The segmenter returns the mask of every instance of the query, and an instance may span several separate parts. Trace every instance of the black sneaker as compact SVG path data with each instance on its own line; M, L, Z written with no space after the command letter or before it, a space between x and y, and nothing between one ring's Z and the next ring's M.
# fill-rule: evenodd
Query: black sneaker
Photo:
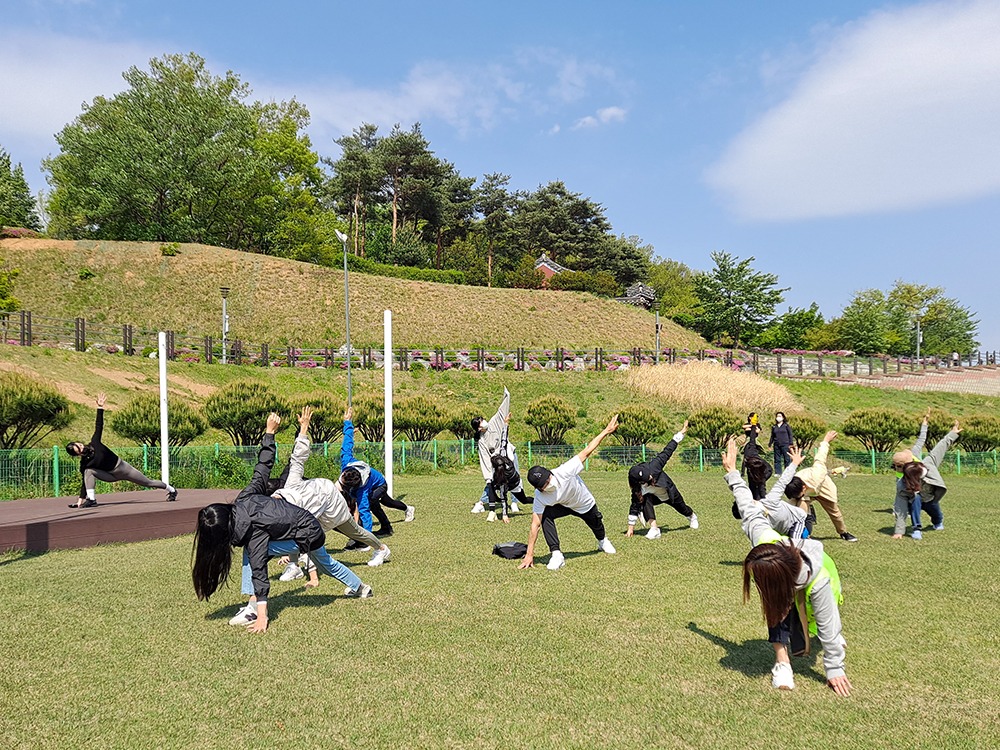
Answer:
M391 527L387 527L383 528L381 527L376 531L374 532L375 536L379 538L389 537L393 535L393 530Z
M173 502L177 500L177 489L172 490L174 491L168 492L166 500L168 502Z
M354 540L349 540L344 549L350 551L361 549L363 545L358 542Z
M848 542L857 542L858 538L852 534L848 532L840 533L840 537L845 541Z

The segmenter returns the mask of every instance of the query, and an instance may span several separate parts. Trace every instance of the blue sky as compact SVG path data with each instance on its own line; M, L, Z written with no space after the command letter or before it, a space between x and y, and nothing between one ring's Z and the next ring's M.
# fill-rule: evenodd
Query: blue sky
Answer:
M5 8L0 40L0 144L22 163L34 190L46 186L38 162L56 150L53 135L80 113L81 103L122 90L121 71L165 53L197 52L214 72L236 71L260 99L298 99L312 112L311 137L320 155L338 156L333 140L367 120L387 129L419 121L435 152L469 176L505 171L514 188L532 189L556 179L603 205L616 233L639 236L663 255L705 270L715 249L757 258L757 267L779 274L788 305L804 306L816 300L827 317L836 316L857 289L890 286L897 279L939 285L978 313L983 347L1000 350L1000 294L996 293L1000 168L1000 4L993 2L883 3L817 0L809 3L683 2L461 2L269 3L36 0Z

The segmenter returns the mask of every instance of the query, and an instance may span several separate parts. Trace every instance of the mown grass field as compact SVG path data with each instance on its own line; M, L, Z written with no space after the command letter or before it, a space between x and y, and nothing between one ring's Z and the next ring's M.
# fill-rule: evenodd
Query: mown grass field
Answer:
M162 257L159 243L144 243L10 239L0 241L0 260L21 271L14 291L23 308L36 314L64 318L84 317L92 323L124 324L218 337L221 317L220 285L230 287L231 339L315 347L337 346L344 341L343 272L296 261L202 245L182 245L179 256ZM654 346L654 318L651 313L589 294L475 287L410 281L351 272L350 281L352 344L382 344L383 309L393 309L395 345L419 347L604 347L616 349ZM697 349L706 345L699 336L669 321L663 321L661 345ZM81 281L80 272L86 268L94 276Z
M920 541L889 539L891 477L851 477L840 482L843 510L859 544L824 539L843 576L846 600L843 612L852 696L840 700L823 685L821 660L796 660L797 690L783 694L770 688L771 653L756 603L740 604L740 563L749 546L729 512L730 498L720 474L679 475L680 486L702 521L697 532L668 508L660 516L671 530L658 541L622 538L626 509L624 473L589 475L618 555L597 554L586 526L574 518L559 521L568 564L562 571L524 570L489 554L494 542L525 538L530 520L524 515L505 528L468 512L482 485L473 477L399 477L397 488L418 508L416 522L396 525L392 561L375 571L364 566L364 553L336 553L376 588L370 601L347 600L329 578L316 591L273 580L271 629L258 637L226 624L241 601L237 581L207 603L196 602L188 576L191 537L31 556L0 555L5 614L0 641L0 733L7 748L231 748L270 747L402 748L573 748L577 747L758 748L771 744L807 748L992 748L1000 744L1000 668L997 628L995 481L951 476L944 506L947 528ZM821 510L817 537L833 533Z
M674 430L693 410L681 397L703 389L697 404L707 397L722 400L743 397L742 413L760 409L767 420L771 417L758 405L759 384L768 382L748 374L745 387L737 382L726 386L740 393L710 393L696 380L679 389L673 399L632 390L627 372L413 372L394 373L395 397L417 394L430 394L448 408L465 413L493 414L505 385L511 390L513 407L510 434L513 441L536 440L536 432L524 422L525 410L530 401L552 393L560 396L577 409L576 427L567 434L568 442L582 444L603 427L610 415L628 404L644 404L661 412ZM109 410L123 407L136 391L158 391L158 373L156 360L97 353L80 353L36 347L0 346L0 368L15 370L50 382L75 404L73 424L44 440L44 447L90 436L93 428L93 405L97 392L107 392ZM996 398L939 392L921 393L793 379L775 379L802 411L809 411L836 429L853 409L871 406L893 407L915 416L932 406L942 408L960 417L978 413L995 413L1000 404ZM268 383L277 393L290 398L321 390L345 398L346 374L338 371L212 365L172 362L167 369L171 395L199 408L211 393L229 383L249 379ZM382 396L383 372L362 370L354 372L355 397ZM197 443L229 442L225 434L211 429ZM107 427L105 442L111 446L128 444ZM858 444L841 437L837 447L858 448Z

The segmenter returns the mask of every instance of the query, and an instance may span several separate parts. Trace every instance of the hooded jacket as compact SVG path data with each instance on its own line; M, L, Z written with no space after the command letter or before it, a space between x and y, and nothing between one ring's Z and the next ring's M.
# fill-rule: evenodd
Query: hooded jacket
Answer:
M296 439L290 461L288 476L284 487L274 493L290 503L306 510L318 520L324 531L328 531L347 522L352 516L352 511L342 491L340 484L327 478L320 477L307 479L303 478L304 466L310 454L311 442L307 436L299 435Z
M479 435L476 442L481 471L486 482L492 482L493 474L492 457L499 454L503 446L508 417L510 412L510 393L505 386L502 401L497 411L489 421L486 430Z
M247 552L251 569L254 593L259 601L266 601L270 586L267 571L269 541L293 540L302 554L320 548L325 543L325 535L318 521L311 513L284 500L267 494L267 484L275 458L274 436L265 433L252 480L238 495L234 505L231 544L235 547L244 547Z
M633 501L642 494L642 487L649 484L666 489L669 496L674 499L680 494L672 480L663 469L684 437L684 433L679 432L675 434L671 440L662 451L649 461L635 465L629 470L628 479Z
M369 497L374 488L388 484L383 474L365 462L354 458L354 426L352 420L344 420L343 439L341 451L341 472L350 467L359 471L361 478L361 486L347 490L362 513L369 513Z

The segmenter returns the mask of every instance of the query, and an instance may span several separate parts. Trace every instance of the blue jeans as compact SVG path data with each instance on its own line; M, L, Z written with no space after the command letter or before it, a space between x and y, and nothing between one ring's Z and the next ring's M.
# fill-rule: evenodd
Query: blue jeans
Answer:
M362 580L347 567L330 556L325 547L321 547L308 554L318 569L341 582L353 590L357 590L362 584ZM294 558L298 556L299 549L296 543L290 540L271 541L268 546L268 553L274 557L288 555ZM251 576L251 569L247 552L244 549L242 572L242 594L249 595L254 594Z
M921 529L922 527L921 517L922 509L922 503L921 496L918 492L911 501L909 511L910 509L911 522L914 529Z
M783 446L773 445L774 463L774 475L779 477L786 467L791 464L790 446Z

